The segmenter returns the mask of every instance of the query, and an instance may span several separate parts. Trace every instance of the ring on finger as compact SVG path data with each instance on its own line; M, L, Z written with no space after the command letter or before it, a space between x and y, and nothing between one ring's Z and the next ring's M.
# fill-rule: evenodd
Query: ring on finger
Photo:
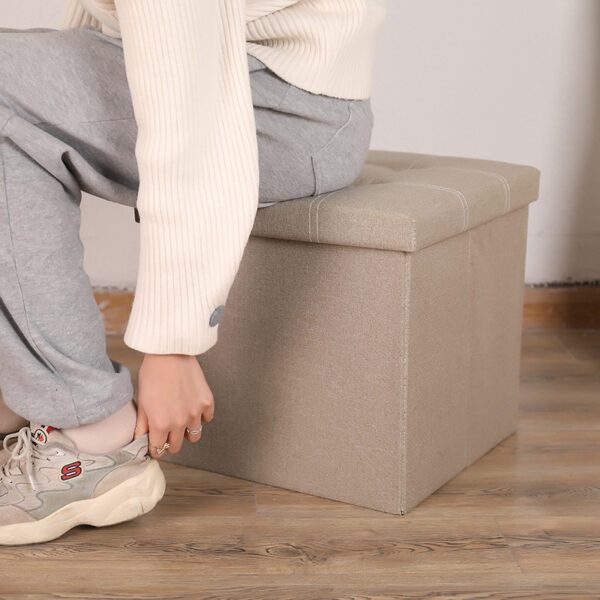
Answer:
M194 430L190 430L190 429L186 427L186 433L188 433L192 435L196 435L201 433L202 429L202 423L199 428L200 429Z
M170 448L170 444L169 442L165 442L162 447L155 447L155 449L158 455L162 454L166 449Z

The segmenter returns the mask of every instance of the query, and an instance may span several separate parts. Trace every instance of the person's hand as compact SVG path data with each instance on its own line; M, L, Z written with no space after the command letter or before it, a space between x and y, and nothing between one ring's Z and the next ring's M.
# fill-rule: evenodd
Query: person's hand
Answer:
M145 354L138 376L138 413L134 439L149 432L149 451L151 456L158 458L163 454L156 451L167 441L170 445L168 452L177 453L181 449L184 437L193 443L199 441L201 433L194 434L189 432L200 430L202 422L210 422L214 415L214 403L213 396L196 357L191 355L177 354Z

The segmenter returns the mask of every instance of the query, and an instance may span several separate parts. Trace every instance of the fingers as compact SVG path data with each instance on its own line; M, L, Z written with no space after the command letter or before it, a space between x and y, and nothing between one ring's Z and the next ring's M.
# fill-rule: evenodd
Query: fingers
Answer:
M167 440L170 445L168 452L173 454L178 453L181 449L183 443L184 433L184 428L179 428L169 432Z
M201 437L203 425L202 421L203 417L201 413L200 416L191 418L191 423L186 427L179 426L175 427L167 425L165 420L153 424L147 417L147 416L141 407L138 411L138 420L136 424L136 432L135 437L142 435L147 431L149 439L149 454L154 458L159 458L165 455L167 451L172 454L178 453L182 448L184 438L193 443L199 441Z
M162 449L167 440L168 434L168 430L155 427L151 428L146 414L142 406L138 405L138 411L136 424L134 434L134 440L147 433L149 434L148 453L154 458L160 458L164 453L166 449Z
M201 437L202 433L202 415L192 420L190 425L186 428L185 433L185 438L189 441L193 443L199 441Z
M149 454L154 458L160 458L168 448L164 446L168 441L168 437L169 431L166 429L160 429L151 427L149 433Z
M146 414L143 408L138 403L137 412L137 417L134 434L134 440L148 432L148 419Z
M187 427L174 429L170 430L168 434L167 440L170 445L169 450L168 448L169 453L176 454L181 450L184 438L191 442L195 442L199 441L202 433L202 418L201 416L192 420L192 424Z
M149 452L152 457L159 458L167 451L172 454L178 453L182 447L184 438L191 442L196 442L200 440L202 427L202 423L198 421L188 428L166 429L159 429L150 427L149 436ZM167 446L161 451L166 442Z

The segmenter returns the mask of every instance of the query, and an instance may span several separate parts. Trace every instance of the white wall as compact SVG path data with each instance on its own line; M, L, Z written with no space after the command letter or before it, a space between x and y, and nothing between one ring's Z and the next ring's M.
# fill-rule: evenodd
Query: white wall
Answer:
M376 72L376 87L373 100L376 114L373 147L437 154L479 157L534 165L541 170L540 199L530 206L526 278L529 283L555 281L600 279L600 15L599 0L388 0L389 16L382 38Z
M542 171L540 200L530 205L526 279L527 283L600 280L600 74L600 0L388 0L388 18L379 41L373 98L375 121L372 148L485 158L534 165ZM94 284L133 288L137 267L138 232L129 209L88 196L84 197L81 235L86 249L86 268ZM62 0L0 0L0 27L56 27Z

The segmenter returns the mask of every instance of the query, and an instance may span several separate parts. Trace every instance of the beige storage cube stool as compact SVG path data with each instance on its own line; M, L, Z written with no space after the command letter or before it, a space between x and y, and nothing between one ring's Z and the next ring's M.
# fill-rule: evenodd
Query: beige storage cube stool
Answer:
M286 201L259 210L219 328L219 342L198 358L215 396L215 418L204 426L202 439L167 460L232 476L396 514L404 514L517 429L518 393L528 204L538 198L540 172L534 167L494 161L371 150L360 175L350 187L317 196Z

